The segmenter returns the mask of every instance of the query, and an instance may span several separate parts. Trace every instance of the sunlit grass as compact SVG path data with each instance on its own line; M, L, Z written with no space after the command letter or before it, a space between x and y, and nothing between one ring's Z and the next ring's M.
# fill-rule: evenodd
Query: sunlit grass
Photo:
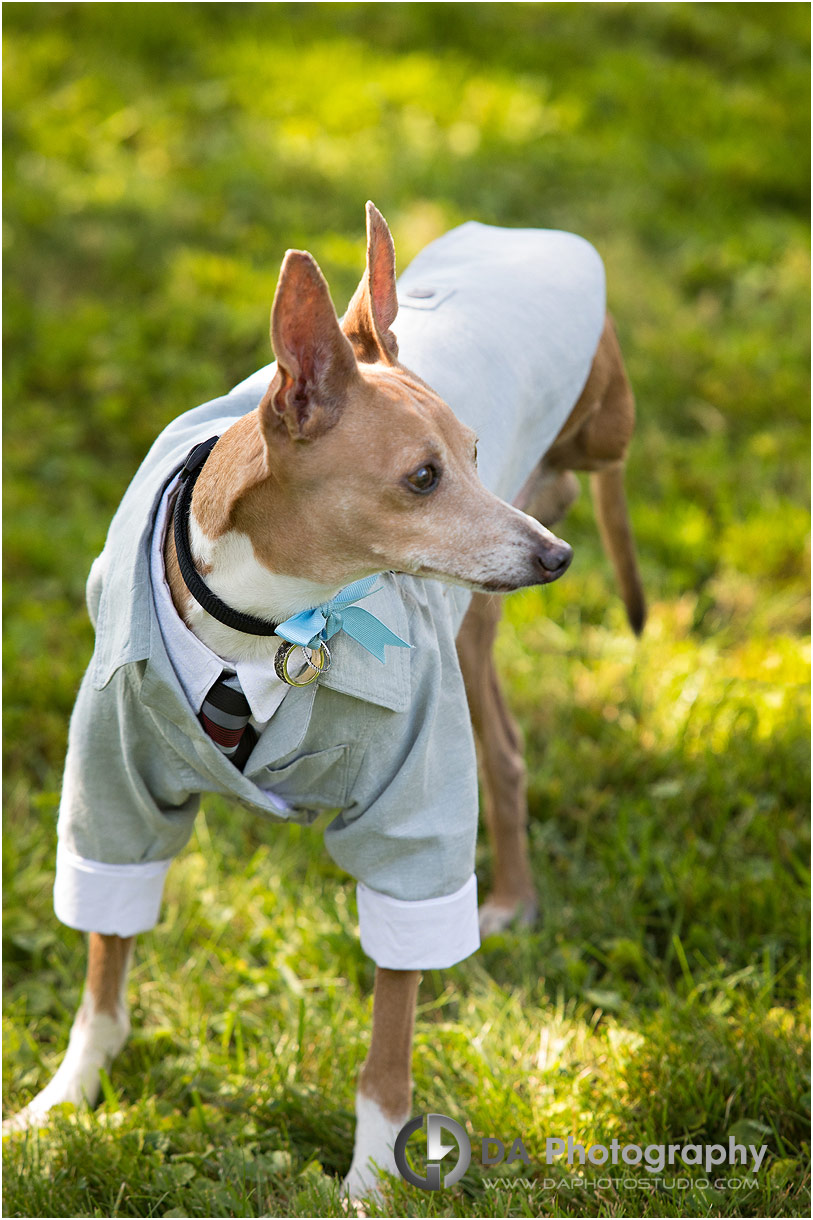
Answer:
M585 494L560 530L576 551L567 579L508 601L498 655L527 744L531 847L543 919L535 930L491 938L475 958L422 981L415 1058L415 1114L436 1110L465 1121L472 1137L523 1135L533 1164L482 1170L477 1154L460 1187L434 1197L395 1183L385 1215L809 1215L808 1143L809 474L809 70L807 10L800 5L4 5L5 199L5 955L4 1098L14 1110L46 1082L66 1042L84 971L83 938L56 925L51 906L55 822L68 716L93 641L83 602L84 579L124 488L157 432L180 411L219 393L269 358L268 315L281 256L290 245L314 252L342 310L364 262L363 201L372 196L392 224L401 265L446 228L466 219L578 230L598 245L640 413L627 482L651 617L640 642L628 632ZM369 1035L373 966L358 946L353 886L324 853L318 829L268 828L212 800L188 849L171 869L160 927L140 940L130 989L134 1030L94 1114L62 1114L47 1133L5 1146L6 1215L342 1215L336 1191L352 1149L354 1084ZM689 1170L685 1187L644 1188L637 1170L616 1186L541 1163L548 1134L594 1143L723 1142L731 1134L770 1149L756 1185L717 1189ZM491 863L482 843L477 870L486 887Z

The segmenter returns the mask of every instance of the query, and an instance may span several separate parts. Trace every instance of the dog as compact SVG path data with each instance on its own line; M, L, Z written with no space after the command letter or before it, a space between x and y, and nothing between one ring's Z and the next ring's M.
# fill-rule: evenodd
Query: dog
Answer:
M372 1038L357 1089L355 1149L343 1190L354 1199L379 1190L379 1172L395 1172L393 1142L410 1114L412 1033L420 969L448 967L476 950L481 935L536 918L536 900L527 851L525 780L519 733L500 691L492 653L504 592L557 580L570 565L571 548L550 531L578 494L574 471L590 471L599 524L634 631L644 626L645 606L624 494L624 462L634 423L634 400L605 302L602 261L584 239L555 231L498 229L469 222L426 247L396 285L394 244L383 216L367 203L367 268L343 318L338 320L324 277L308 252L287 252L271 309L271 341L277 360L223 396L176 419L158 438L122 501L87 586L97 645L72 716L59 821L55 909L61 921L90 934L86 985L64 1059L52 1080L4 1129L36 1127L60 1101L94 1104L100 1077L127 1038L126 974L134 936L156 924L167 867L190 835L201 792L225 792L271 820L309 822L327 810L334 815L324 834L331 856L357 879L361 944L376 963ZM478 910L473 865L477 815L476 738L486 819L494 856L494 887Z

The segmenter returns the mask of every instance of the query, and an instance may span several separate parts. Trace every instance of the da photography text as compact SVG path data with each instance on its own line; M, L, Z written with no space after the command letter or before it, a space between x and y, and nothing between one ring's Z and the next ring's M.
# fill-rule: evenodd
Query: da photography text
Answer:
M643 1167L650 1173L658 1173L681 1162L684 1166L702 1167L708 1174L720 1166L750 1166L752 1172L758 1172L768 1150L766 1146L744 1145L730 1137L727 1144L623 1144L615 1137L608 1145L596 1144L584 1145L569 1137L546 1137L542 1157L537 1158L537 1163L575 1165ZM447 1116L433 1113L413 1119L402 1128L396 1140L394 1151L396 1164L404 1180L425 1190L435 1190L454 1185L464 1174L472 1159L472 1143L463 1125ZM527 1166L532 1165L532 1158L521 1134L508 1139L492 1135L481 1138L479 1151L481 1164L486 1167L520 1162ZM426 1173L422 1175L416 1172L407 1156L407 1145L412 1136L423 1130L425 1125ZM456 1159L443 1162L450 1152L456 1152ZM444 1133L452 1138L453 1142L444 1142Z

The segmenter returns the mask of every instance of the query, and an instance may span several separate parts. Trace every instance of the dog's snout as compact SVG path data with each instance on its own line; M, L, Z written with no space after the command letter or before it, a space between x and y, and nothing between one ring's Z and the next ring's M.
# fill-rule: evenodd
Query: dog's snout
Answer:
M549 581L555 579L564 574L573 559L573 551L569 544L561 540L557 539L554 541L546 544L539 549L536 556L537 562L542 570L545 580Z

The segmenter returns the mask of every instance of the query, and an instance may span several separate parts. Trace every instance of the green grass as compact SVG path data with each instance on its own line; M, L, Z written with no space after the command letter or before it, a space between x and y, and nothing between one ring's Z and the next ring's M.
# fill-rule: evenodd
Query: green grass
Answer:
M627 633L585 497L562 528L577 556L565 582L510 599L498 651L528 748L532 850L544 918L536 931L492 938L475 958L422 981L415 1059L415 1113L437 1110L467 1122L472 1136L521 1133L535 1166L472 1167L458 1187L433 1196L397 1183L383 1215L808 1216L808 799L809 10L804 4L480 5L7 5L5 15L5 975L4 1102L14 1110L42 1086L64 1049L84 970L84 939L56 925L50 903L60 771L72 701L93 643L82 600L85 577L123 490L155 434L177 413L222 391L268 358L267 319L279 262L288 245L312 250L343 307L363 267L363 201L371 196L391 222L402 267L428 239L463 219L574 229L594 241L607 262L610 301L640 405L629 471L630 498L652 617L640 644ZM268 828L213 800L169 879L161 926L140 941L130 989L134 1029L96 1112L60 1114L46 1133L5 1143L5 1214L12 1216L341 1215L336 1186L350 1159L354 1082L367 1045L373 967L357 946L353 885L327 858L317 832ZM730 1134L770 1148L755 1187L703 1187L701 1171L685 1170L686 1185L643 1189L639 1169L608 1187L595 1169L573 1186L540 1161L547 1134L593 1143L724 1142ZM483 1182L493 1175L516 1178L492 1191Z

